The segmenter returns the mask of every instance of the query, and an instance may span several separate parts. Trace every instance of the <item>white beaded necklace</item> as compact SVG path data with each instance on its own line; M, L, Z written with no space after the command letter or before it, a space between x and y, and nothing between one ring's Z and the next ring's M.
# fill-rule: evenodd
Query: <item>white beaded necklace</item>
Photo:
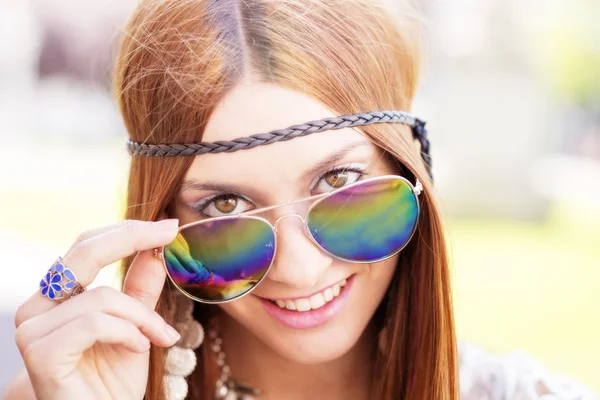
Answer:
M189 390L186 379L194 370L197 364L197 360L195 350L202 344L205 335L204 330L200 323L194 319L192 314L194 305L192 300L184 296L176 296L176 308L175 327L181 335L180 340L168 350L165 365L164 386L167 400L185 400ZM215 386L215 399L220 400L254 400L260 395L261 391L248 385L237 382L231 377L230 368L226 361L226 356L222 346L222 340L216 327L212 327L209 332L210 344L211 349L215 355L220 374Z

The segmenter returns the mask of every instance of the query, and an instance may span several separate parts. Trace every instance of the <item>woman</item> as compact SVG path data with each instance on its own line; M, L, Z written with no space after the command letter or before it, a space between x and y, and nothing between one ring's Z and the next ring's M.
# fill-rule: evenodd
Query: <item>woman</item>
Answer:
M414 96L419 69L418 26L408 5L397 11L369 0L335 1L269 1L147 0L138 5L123 36L114 81L119 104L130 138L131 165L126 222L83 233L42 280L40 290L18 309L16 339L28 372L12 386L8 398L211 399L455 399L459 397L459 364L467 367L462 399L536 399L553 393L552 380L530 375L511 384L510 371L501 376L506 385L481 368L494 359L479 360L471 347L456 348L447 251L440 213L435 201L426 134L421 120L406 113ZM101 267L125 257L123 292L104 287L84 291ZM583 400L587 392L572 382L570 391ZM501 373L500 360L493 372Z

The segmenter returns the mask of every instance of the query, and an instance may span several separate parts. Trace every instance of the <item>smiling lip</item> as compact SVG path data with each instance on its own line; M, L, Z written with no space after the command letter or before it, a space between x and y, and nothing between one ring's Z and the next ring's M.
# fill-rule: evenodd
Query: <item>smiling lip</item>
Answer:
M320 293L324 292L327 288L331 288L336 284L338 284L344 280L342 279L328 286L323 287L322 289L308 295L303 296L289 297L284 297L276 298L268 297L270 298L260 297L263 299L272 300L274 301L279 300L283 301L290 300L295 300L303 298L307 299L318 293ZM348 279L351 277L347 278ZM259 297L261 296L256 296Z
M325 324L335 317L342 310L348 299L350 291L353 285L354 275L348 278L345 286L341 290L339 295L329 302L320 308L304 312L293 311L281 308L267 299L256 296L260 301L266 312L278 322L287 327L295 329L303 329L314 328ZM289 298L290 300L295 298Z

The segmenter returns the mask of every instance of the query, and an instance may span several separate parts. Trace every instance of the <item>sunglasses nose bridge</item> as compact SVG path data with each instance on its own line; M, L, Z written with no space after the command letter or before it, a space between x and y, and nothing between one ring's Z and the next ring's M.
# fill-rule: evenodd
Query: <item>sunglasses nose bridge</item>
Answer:
M279 231L278 230L278 225L280 221L288 217L298 217L302 222L304 226L305 222L305 219L299 214L295 213L291 213L282 216L278 218L277 219L274 224L273 227L275 232Z

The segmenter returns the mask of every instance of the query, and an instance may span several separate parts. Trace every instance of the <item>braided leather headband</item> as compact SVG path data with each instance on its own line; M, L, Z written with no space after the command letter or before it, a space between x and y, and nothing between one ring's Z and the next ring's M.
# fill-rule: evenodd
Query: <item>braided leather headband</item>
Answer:
M266 133L256 134L230 141L205 142L182 144L151 144L134 142L128 139L127 145L129 152L134 155L143 156L158 156L162 157L177 156L194 156L209 153L232 152L239 150L249 149L262 145L266 145L280 141L284 141L318 132L380 123L404 123L411 127L413 138L420 141L422 158L427 167L429 175L433 180L431 166L430 145L425 127L425 122L403 111L376 111L372 112L326 118L288 127L289 128L274 130Z

